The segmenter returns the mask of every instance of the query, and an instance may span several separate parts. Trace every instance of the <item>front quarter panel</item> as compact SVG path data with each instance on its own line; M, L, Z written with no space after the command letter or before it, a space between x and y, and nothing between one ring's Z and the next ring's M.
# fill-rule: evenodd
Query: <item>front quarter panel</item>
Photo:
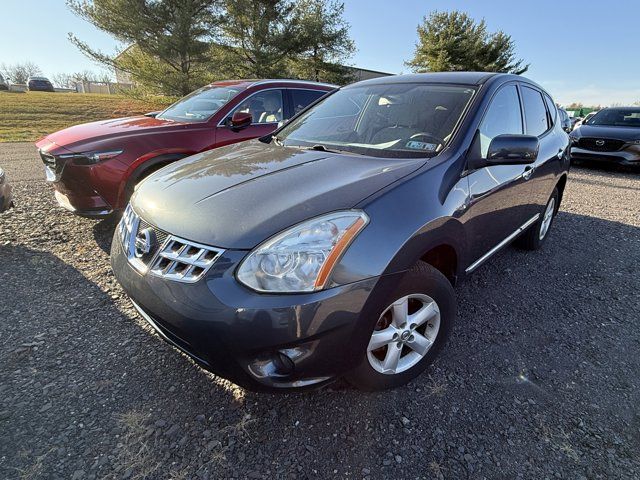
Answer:
M336 267L332 279L335 284L344 284L375 276L406 271L431 249L441 245L448 245L456 251L459 266L467 260L460 257L466 249L466 236L459 218L464 211L468 194L468 184L466 178L460 176L462 158L431 159L424 167L400 184L392 186L359 206L368 214L370 222L354 241Z

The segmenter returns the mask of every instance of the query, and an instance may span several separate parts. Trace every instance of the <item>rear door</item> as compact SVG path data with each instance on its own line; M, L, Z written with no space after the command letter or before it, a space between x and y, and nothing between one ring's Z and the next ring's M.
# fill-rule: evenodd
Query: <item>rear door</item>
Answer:
M256 92L239 101L239 104L233 108L223 120L221 120L216 129L216 145L221 146L239 142L263 136L273 132L278 126L279 122L283 121L285 114L285 99L284 90L280 88L272 88ZM232 130L229 126L230 119L236 111L251 113L253 118L251 125L239 131Z
M533 173L530 181L532 201L537 208L536 211L541 211L546 204L555 186L557 175L561 168L562 159L567 145L566 133L562 131L557 124L560 120L556 107L551 98L545 93L529 85L522 84L521 88L525 118L525 127L527 134L538 136L540 146L538 156L533 166Z
M295 115L300 111L329 92L321 90L294 88L289 88L288 92L290 96L290 115L287 119Z
M469 271L475 269L474 264L481 264L481 259L513 234L532 217L531 193L528 178L531 167L527 165L495 165L472 170L468 175L469 195L469 204L466 214L471 254ZM503 85L495 94L484 115L470 154L485 159L491 139L503 134L524 134L524 125L519 92L516 82Z

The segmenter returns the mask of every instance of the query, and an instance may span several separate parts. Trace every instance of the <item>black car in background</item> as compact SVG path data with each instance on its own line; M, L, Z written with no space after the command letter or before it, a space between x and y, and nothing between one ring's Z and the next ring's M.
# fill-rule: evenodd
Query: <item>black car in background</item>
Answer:
M319 386L343 375L358 388L370 390L398 387L420 374L434 359L452 330L457 312L454 285L515 239L525 249L539 249L547 238L567 181L569 141L552 98L538 85L517 75L482 73L435 73L385 77L352 84L329 94L266 137L194 155L163 168L139 184L114 235L111 253L112 269L139 312L163 337L215 373L248 388L278 390ZM521 292L523 304L531 301L530 292Z
M45 77L35 76L30 76L27 81L28 90L33 91L39 91L54 92L54 88L50 80Z
M572 130L572 122L566 110L562 109L563 108L558 108L558 110L560 117L561 126L563 130L567 133L570 133Z
M640 166L640 107L614 107L601 110L573 131L570 136L571 140L571 160L590 160L618 164L628 166Z

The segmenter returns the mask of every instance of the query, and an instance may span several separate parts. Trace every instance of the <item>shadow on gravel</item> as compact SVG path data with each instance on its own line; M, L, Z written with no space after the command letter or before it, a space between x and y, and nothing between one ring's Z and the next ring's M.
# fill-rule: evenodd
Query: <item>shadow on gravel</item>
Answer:
M636 176L640 177L640 166L629 166L619 165L615 163L609 163L601 161L597 161L579 160L581 161L572 160L572 168L581 169L598 173L602 173L605 172L615 174L622 174L625 176Z
M559 473L562 478L630 478L638 468L640 401L637 313L640 284L640 228L606 220L561 212L542 251L527 253L509 247L457 288L459 315L454 335L438 361L410 385L393 391L365 394L340 384L311 393L270 395L246 392L207 373L162 341L138 318L109 274L102 289L53 255L20 247L0 246L0 337L0 450L4 459L0 471L11 479L18 470L46 478L363 478L547 478ZM113 228L101 222L94 227L95 239L106 248Z
M109 255L110 251L113 235L116 227L121 217L120 215L111 215L96 222L92 228L95 241L99 248Z

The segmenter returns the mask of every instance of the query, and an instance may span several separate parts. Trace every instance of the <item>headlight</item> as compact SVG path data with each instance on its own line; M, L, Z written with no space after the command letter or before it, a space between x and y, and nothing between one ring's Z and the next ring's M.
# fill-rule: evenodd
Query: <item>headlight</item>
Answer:
M123 150L114 150L112 151L89 152L78 154L62 154L57 157L63 160L68 159L73 160L76 165L91 165L99 163L99 162L111 159L123 153Z
M290 228L261 244L245 258L237 271L237 279L249 288L262 292L307 292L321 289L326 286L333 268L356 236L365 227L369 220L363 211L340 211L314 218Z

